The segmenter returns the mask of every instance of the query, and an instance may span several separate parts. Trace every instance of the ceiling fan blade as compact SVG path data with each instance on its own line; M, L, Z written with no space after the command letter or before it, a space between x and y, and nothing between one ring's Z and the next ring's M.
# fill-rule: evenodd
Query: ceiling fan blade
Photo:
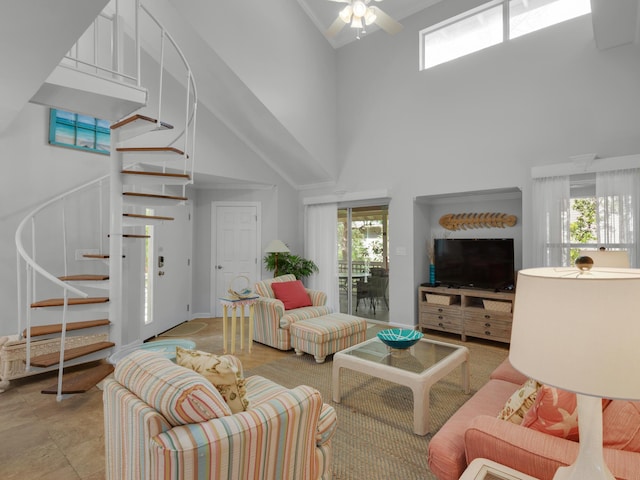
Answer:
M376 24L386 32L392 35L399 33L404 27L398 22L385 13L379 8L374 6L368 7L373 10L376 15L376 18L374 22Z
M326 31L325 34L328 37L332 37L338 34L346 24L345 23L340 17L337 17L336 19Z

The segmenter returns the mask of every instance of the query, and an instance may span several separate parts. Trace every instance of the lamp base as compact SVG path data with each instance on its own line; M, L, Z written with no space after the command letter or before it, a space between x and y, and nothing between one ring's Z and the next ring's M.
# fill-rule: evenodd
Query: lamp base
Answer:
M592 468L584 468L584 465L579 466L575 464L565 467L560 467L556 472L552 480L615 480L615 478L605 465L606 472L594 465L586 467L594 467Z
M580 435L579 452L576 460L571 466L558 468L552 480L616 480L604 462L603 454L602 417L602 398L577 394L578 424Z

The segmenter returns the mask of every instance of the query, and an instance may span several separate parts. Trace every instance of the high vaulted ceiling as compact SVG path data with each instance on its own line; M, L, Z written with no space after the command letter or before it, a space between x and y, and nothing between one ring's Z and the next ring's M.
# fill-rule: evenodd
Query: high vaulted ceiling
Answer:
M192 10L191 19L203 19L200 28L202 37L210 40L208 48L194 40L198 27L195 23L185 30L180 40L189 46L190 61L197 65L202 83L216 101L206 106L219 117L236 137L295 188L328 184L335 180L335 164L325 168L337 156L324 144L330 144L332 119L318 126L313 122L302 123L308 111L316 111L317 105L307 101L304 88L295 89L294 80L300 78L303 85L308 79L294 70L273 71L264 83L265 71L250 59L242 64L242 47L248 45L247 50L254 51L256 46L225 38L238 30L249 38L247 28L255 29L258 36L273 31L281 33L277 40L284 42L297 30L285 31L285 26L308 27L301 19L306 13L320 33L326 31L345 4L327 0L296 0L301 9L271 12L264 2L258 2L260 9L249 2L212 2L205 0L154 0L154 13L166 9L165 22L185 23L177 12L186 16L185 10ZM107 0L60 0L51 8L49 0L9 0L7 10L10 14L0 21L0 58L7 67L0 75L0 134L35 93L73 42L78 38ZM638 41L640 0L591 0L595 43L600 50ZM376 4L384 11L402 23L408 24L407 17L436 4L454 0L385 0ZM346 26L338 36L326 40L336 49L355 40L354 30ZM334 78L314 75L314 88L321 88L323 82L330 86ZM211 28L211 23L218 14L230 25ZM316 43L295 41L296 45L316 47ZM284 88L277 75L282 75L288 82ZM16 32L20 32L22 42L15 43ZM248 13L258 17L255 21L245 18ZM213 51L214 47L222 50L222 57ZM323 60L330 63L330 56L325 53ZM299 50L291 50L293 56L300 54ZM169 8L171 3L178 5L178 9ZM56 10L50 15L42 15L52 9ZM371 27L367 29L371 34L376 28ZM212 85L218 86L220 91L212 89ZM367 42L366 36L359 42Z
M298 2L319 30L324 33L337 17L339 13L347 4L326 0L298 0ZM394 19L401 23L403 19L415 13L443 0L384 0L386 1L375 2L376 6ZM328 40L334 48L338 48L350 42L356 40L356 34L349 26L345 26L339 34ZM373 25L366 27L369 33L379 30L379 27Z
M598 48L602 50L629 42L636 41L639 20L638 16L639 12L638 8L639 0L591 0L594 22L594 33ZM342 3L328 0L297 0L318 29L323 33L327 30L339 13L346 5ZM383 0L375 4L393 18L401 23L403 19L435 4L446 0ZM356 40L356 36L353 30L346 25L339 34L332 38L327 39L334 48L338 48ZM378 26L373 25L366 28L369 33L379 30Z

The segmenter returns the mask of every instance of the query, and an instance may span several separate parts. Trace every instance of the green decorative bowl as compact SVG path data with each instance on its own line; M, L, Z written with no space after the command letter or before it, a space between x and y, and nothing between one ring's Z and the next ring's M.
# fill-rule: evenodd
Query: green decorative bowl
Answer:
M423 337L423 333L416 330L394 328L396 329L389 329L383 330L377 333L377 337L388 346L395 349L406 349L412 346L416 343Z

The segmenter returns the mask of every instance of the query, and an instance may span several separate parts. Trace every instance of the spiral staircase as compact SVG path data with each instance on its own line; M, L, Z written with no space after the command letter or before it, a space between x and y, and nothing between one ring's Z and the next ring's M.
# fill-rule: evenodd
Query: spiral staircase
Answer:
M15 359L0 358L0 391L11 379L51 370L58 370L57 383L42 392L55 394L58 402L70 394L82 393L93 386L113 370L111 357L140 341L140 320L131 314L131 305L141 305L140 296L127 286L134 282L144 282L144 263L128 258L127 250L143 250L143 246L130 246L132 242L143 242L149 237L147 226L172 221L172 217L156 213L166 206L184 205L188 201L185 187L193 183L197 98L195 81L186 58L165 28L139 0L113 0L60 63L51 77L62 78L69 74L90 75L93 84L103 78L109 86L118 81L146 94L140 66L142 52L148 54L160 69L159 77L147 82L158 87L156 92L147 92L152 101L140 106L123 98L124 109L137 109L111 125L110 173L56 197L35 208L20 224L15 235L18 273L18 337L15 343ZM97 22L109 24L109 45L135 43L134 62L117 58L117 51L110 54L107 67L96 58L88 60L78 53L88 51L81 41L100 42L105 35L91 34L98 30ZM52 88L42 88L33 102L69 110L91 104L91 93L81 89L71 96L68 84L60 98L71 98L66 102L57 98ZM71 262L75 236L86 235L91 232L96 245L81 256L87 261ZM141 36L142 19L156 30L151 36L161 44L144 49L152 41ZM168 75L185 80L177 81L182 91L165 92ZM166 97L177 98L179 93L185 106L171 110L165 106ZM120 65L135 63L135 74L128 74ZM107 109L117 110L120 99L115 95ZM87 204L96 208L86 217L80 212ZM165 117L178 117L180 128L168 123ZM69 266L86 265L85 271L69 271ZM101 113L85 108L80 113L97 116ZM102 47L93 44L88 50L100 51ZM173 61L167 60L167 51L173 51ZM60 217L53 229L51 217ZM105 97L98 87L94 96ZM71 376L65 373L73 366Z

